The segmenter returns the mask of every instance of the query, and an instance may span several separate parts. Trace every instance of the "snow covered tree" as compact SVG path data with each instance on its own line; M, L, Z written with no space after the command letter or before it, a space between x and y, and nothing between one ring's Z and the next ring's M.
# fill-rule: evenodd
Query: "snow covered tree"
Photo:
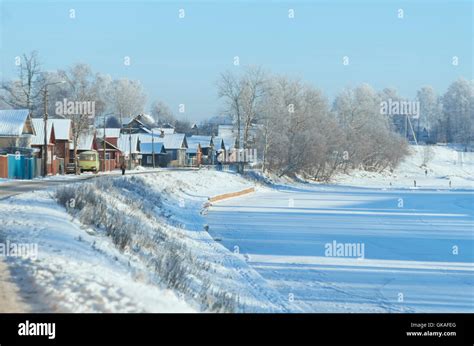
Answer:
M42 86L41 81L41 77L42 71L37 52L34 51L29 54L23 54L23 56L18 58L18 74L16 79L2 83L0 89L1 90L0 99L4 103L13 108L25 108L33 111L39 107L41 102L40 94Z
M446 126L445 130L447 141L467 145L473 140L474 126L474 83L461 78L451 84L442 99L443 104L442 107L444 122Z
M267 76L261 67L248 67L240 74L236 74L229 72L223 73L217 83L218 89L218 97L224 99L226 107L225 112L233 117L237 131L236 148L248 148L249 144L249 133L252 126L256 120L261 108L262 99L266 89L265 85Z
M140 82L127 79L122 79L118 80L114 80L110 87L110 106L112 111L119 119L122 124L123 118L129 116L140 114L144 112L146 101L146 96Z
M152 103L150 111L151 115L154 119L157 124L161 124L161 125L169 123L169 124L173 124L176 122L176 118L170 108L163 102L159 100L157 100Z
M422 129L426 129L428 132L431 140L437 140L437 134L441 125L440 111L440 107L439 98L434 90L431 86L425 86L417 91L417 100L420 104L420 115L416 127L417 137L420 138Z

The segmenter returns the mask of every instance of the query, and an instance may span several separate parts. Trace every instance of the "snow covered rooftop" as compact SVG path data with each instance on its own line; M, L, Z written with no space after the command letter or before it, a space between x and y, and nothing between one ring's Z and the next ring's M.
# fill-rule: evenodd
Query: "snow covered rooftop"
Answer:
M152 154L153 152L156 154L162 153L166 153L165 147L164 146L162 142L156 142L154 143L141 143L140 146L140 152L143 154Z
M29 109L22 109L16 110L10 109L12 110L0 110L0 136L21 136L25 127L25 124L28 118L29 113Z
M105 130L105 134L106 138L119 138L121 129L119 128L106 128ZM102 128L97 128L96 131L98 137L101 138L102 138L104 133L104 129Z
M123 154L128 155L130 151L130 146L131 148L131 153L134 154L139 153L138 148L138 144L141 134L125 134L121 133L118 139L118 147Z
M71 140L71 120L69 119L49 119L48 122L52 122L54 125L54 131L56 140Z
M174 149L178 149L187 148L187 142L185 134L180 134L177 133L173 134L165 134L163 138L156 134L154 136L154 142L162 142L167 150L169 149L173 150ZM152 136L147 134L140 134L140 141L143 143L152 143Z
M201 146L201 148L210 148L213 144L212 136L200 136L194 135L196 136L187 137L187 141L188 145L191 145L191 143L199 143Z
M36 134L31 138L31 145L44 145L44 120L41 118L33 118L32 121L34 129ZM47 143L50 143L51 135L53 124L51 121L47 121Z
M214 145L214 149L217 151L227 147L223 137L214 137L213 140Z
M93 148L94 133L91 129L89 132L81 134L78 139L78 150L92 150ZM74 149L74 143L72 142L70 146L71 149Z

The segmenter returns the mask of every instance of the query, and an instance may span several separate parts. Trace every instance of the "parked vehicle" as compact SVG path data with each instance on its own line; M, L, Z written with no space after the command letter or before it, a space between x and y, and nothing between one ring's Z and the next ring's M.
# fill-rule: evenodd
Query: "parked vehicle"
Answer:
M97 151L93 150L94 151L86 151L79 154L79 164L80 170L81 172L85 171L89 171L98 172L100 168L99 157L99 155Z
M67 163L66 166L66 174L74 174L75 172L75 164L73 163Z

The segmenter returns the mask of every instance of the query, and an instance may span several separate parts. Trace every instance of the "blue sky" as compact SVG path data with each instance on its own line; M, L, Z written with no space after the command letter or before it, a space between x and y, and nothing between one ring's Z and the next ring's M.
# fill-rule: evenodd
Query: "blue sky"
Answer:
M149 103L155 99L162 99L178 114L178 104L186 104L186 114L179 114L191 120L199 120L218 114L221 109L215 85L220 73L226 70L237 70L246 65L260 65L272 72L300 78L323 90L332 99L342 88L366 82L378 89L389 87L397 88L402 96L414 97L417 89L424 85L431 85L440 92L444 92L449 84L460 76L473 79L473 1L233 1L43 1L1 0L1 29L0 55L1 78L11 78L15 73L14 58L22 53L38 50L45 70L62 69L79 62L90 64L94 71L109 74L116 79L124 77L141 81L147 93ZM288 19L288 9L295 9L295 19ZM452 66L452 56L459 56L459 66ZM234 56L239 56L241 65L237 68L233 63ZM130 56L131 66L124 66L124 56ZM178 19L179 9L185 9L185 18ZM404 19L398 19L398 9L404 9ZM343 56L349 56L349 66L343 66ZM75 10L76 18L70 19L70 8Z

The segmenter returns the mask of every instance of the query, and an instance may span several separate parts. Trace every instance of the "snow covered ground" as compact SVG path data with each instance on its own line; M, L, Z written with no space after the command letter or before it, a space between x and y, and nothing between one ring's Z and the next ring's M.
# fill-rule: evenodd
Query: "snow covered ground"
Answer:
M414 154L406 159L392 175L358 172L353 176L339 176L335 185L312 184L289 184L281 179L271 190L258 190L255 194L213 204L207 218L211 234L230 250L237 248L248 263L285 297L292 300L291 308L311 312L474 312L474 228L473 161L469 153L462 153L462 160L458 158L458 153L446 147L435 147L433 156L427 165L428 177L420 166L423 147L412 148ZM347 251L334 254L326 251L343 246ZM418 189L412 188L413 179L417 180ZM452 179L452 189L449 189L448 179ZM350 250L361 250L362 255Z
M20 245L24 246L37 245L37 253L26 253L24 257L8 256L7 261L13 270L13 275L27 301L35 304L33 311L58 312L145 312L149 311L164 312L172 311L181 312L190 312L195 311L171 291L150 283L146 275L146 268L126 255L118 251L109 238L99 236L91 229L83 225L68 215L64 208L56 203L47 191L19 195L2 202L0 208L0 240L3 244L10 243L11 247Z
M53 187L46 191L18 195L0 201L0 243L38 244L37 256L25 258L10 256L6 259L23 296L35 311L108 312L188 312L211 311L262 312L474 312L474 238L473 233L474 205L471 173L472 160L464 153L461 161L449 161L458 155L448 148L436 147L427 164L428 177L420 166L423 159L420 147L391 175L356 172L353 177L339 176L336 185L294 183L281 178L274 186L257 185L255 193L214 203L209 208L208 197L247 188L256 184L236 174L211 171L166 171L126 176L111 176L67 185L59 195L63 205L57 203ZM417 180L418 188L412 188L413 179ZM445 186L450 178L453 187ZM68 204L72 195L75 205Z
M203 171L175 171L121 177L112 177L65 187L65 193L77 193L69 214L65 207L56 203L53 191L28 193L12 197L0 202L0 242L14 244L37 244L37 255L24 258L10 256L6 259L27 301L42 304L34 306L33 311L112 312L177 312L210 311L283 312L287 309L278 292L272 289L255 270L249 267L245 261L213 240L206 230L202 214L207 212L203 208L209 196L241 190L252 185L248 181L235 174L201 170ZM114 229L129 229L130 236L121 252L114 238ZM95 220L104 216L110 221L107 225L85 222L89 218ZM84 196L92 197L88 201Z
M342 185L388 188L394 187L403 188L414 188L414 180L416 180L417 188L450 189L449 183L451 180L451 188L457 189L462 188L474 189L474 152L466 152L455 150L451 147L439 145L429 146L418 146L410 145L410 155L406 157L394 171L393 173L388 172L378 173L362 171L352 171L349 175L341 174L334 178L332 182Z
M208 215L211 235L220 238L228 249L237 248L254 268L285 297L293 300L293 306L308 312L423 312L474 311L474 256L472 191L425 191L364 189L360 188L308 186L307 188L289 188L271 191L258 191L253 195L214 204ZM364 246L363 256L347 253L333 257L327 256L327 245L338 244L359 244Z

